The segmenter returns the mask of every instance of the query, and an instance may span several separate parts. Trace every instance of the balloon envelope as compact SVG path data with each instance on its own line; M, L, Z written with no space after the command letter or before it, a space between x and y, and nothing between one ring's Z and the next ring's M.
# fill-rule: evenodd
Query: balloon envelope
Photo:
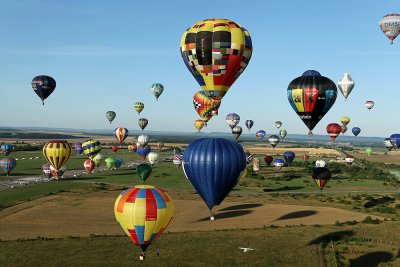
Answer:
M156 98L157 101L158 99L163 92L164 91L164 87L163 85L159 83L156 83L152 85L151 90L153 94Z
M143 252L147 249L147 247L159 237L168 226L172 218L174 210L174 205L172 200L167 193L153 186L139 185L134 188L129 188L121 193L116 200L114 207L114 211L116 219L121 227L124 231L136 245L140 247Z
M183 157L183 169L186 176L190 181L207 206L210 210L216 205L220 204L238 182L246 166L246 157L242 147L233 141L228 140L221 138L202 138L193 142L185 149Z
M138 165L136 170L139 177L141 179L142 179L144 183L150 175L152 171L152 168L150 164L144 163L145 164L140 164Z
M105 160L106 165L108 169L109 170L115 167L116 159L112 157L107 157Z
M92 139L90 139L84 142L83 142L82 146L84 154L90 159L93 159L101 150L101 146L99 141Z
M240 117L239 115L234 113L231 113L226 116L226 121L231 128L232 130L240 121Z
M287 165L290 165L293 161L295 158L295 153L291 151L287 151L283 153L283 156L285 161Z
M17 163L15 159L13 158L4 158L0 160L0 166L6 174L8 176L11 171L15 168Z
M276 159L275 158L273 162L275 167L279 170L284 166L284 160L279 158Z
M144 108L144 104L141 102L137 102L134 104L134 108L138 113L139 115Z
M247 120L246 119L245 124L249 131L251 129L254 124L253 120Z
M206 92L207 96L219 99L223 97L235 81L246 68L252 54L252 42L249 32L242 26L228 19L207 19L198 22L186 30L181 38L180 49L183 60L186 66L204 91Z
M107 119L110 123L111 125L111 122L115 119L116 115L117 114L113 111L107 111L106 113L106 117Z
M123 128L119 127L114 130L114 134L116 138L120 144L126 139L129 133L128 129L127 128Z
M264 130L260 130L256 132L256 138L259 139L263 139L265 137L266 133Z
M392 45L394 40L399 34L400 32L400 14L388 14L383 17L380 21L380 27L382 32L390 39Z
M264 158L265 163L269 166L273 161L273 157L269 155L266 155Z
M151 147L147 145L145 146L139 146L137 150L137 152L141 157L143 161L146 157L151 151Z
M336 123L330 123L326 128L327 133L328 133L332 140L333 142L339 134L340 134L342 129L340 125Z
M90 173L91 175L93 168L94 170L95 165L95 161L88 159L89 160L85 160L84 163L84 167L89 175Z
M42 101L43 106L44 104L44 100L47 99L50 94L55 90L56 86L56 82L52 77L44 75L40 75L33 78L32 83L31 81L32 88L34 91Z
M395 149L400 149L400 134L392 134L390 137L390 139Z
M312 177L317 185L320 189L321 190L325 187L326 183L331 179L331 173L329 169L325 167L320 167L322 168L316 168L313 170Z
M355 84L354 80L352 79L349 73L345 72L340 80L339 79L338 86L339 88L346 100L353 89Z
M138 120L138 124L139 126L142 130L143 131L146 127L148 124L148 120L145 118L141 118Z
M44 145L43 150L43 154L47 161L57 170L59 170L62 166L66 164L70 157L72 148L71 147L67 141L63 140L53 140Z
M358 136L360 134L361 130L359 127L353 127L352 130L352 134L353 132L354 136Z
M293 80L289 85L287 91L287 95L290 105L310 131L308 135L312 135L312 130L330 109L336 101L337 95L337 89L335 83L326 77L320 75L317 71L311 70L312 71L307 71L301 76Z
M118 157L116 158L115 159L115 168L117 169L121 167L123 163L123 159Z

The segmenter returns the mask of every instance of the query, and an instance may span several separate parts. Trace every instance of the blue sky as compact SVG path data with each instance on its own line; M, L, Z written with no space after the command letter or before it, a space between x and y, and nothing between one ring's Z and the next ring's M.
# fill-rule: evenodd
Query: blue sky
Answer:
M341 115L351 116L350 128L358 125L362 130L361 136L387 136L400 130L400 119L395 115L400 113L398 90L400 79L398 63L400 40L391 45L379 28L379 21L384 14L400 12L400 4L389 1L349 1L345 0L325 1L316 0L290 1L228 1L220 6L211 1L98 1L2 0L0 58L1 126L31 126L103 129L122 127L137 129L137 115L133 108L134 101L145 102L145 108L141 115L149 120L148 130L194 131L193 121L198 118L192 104L193 95L200 87L186 68L179 52L179 42L184 31L199 20L213 17L228 18L241 24L249 30L253 43L253 55L248 67L224 97L218 116L212 119L205 131L230 131L224 119L227 113L235 112L243 118L240 124L243 128L245 119L253 119L255 123L252 132L263 129L269 134L277 132L273 122L280 119L288 133L308 133L306 127L291 108L286 96L286 89L291 80L299 76L307 69L314 69L337 83L345 71L349 72L355 81L356 86L346 102L340 92L334 106L313 131L318 134L326 134L325 127L332 122L339 122ZM57 80L57 88L47 100L44 108L30 86L31 78L41 74L50 75ZM157 103L149 88L155 81L165 85L165 91ZM105 117L106 110L117 111L117 117L110 127ZM365 100L375 100L375 107L369 112L364 106Z

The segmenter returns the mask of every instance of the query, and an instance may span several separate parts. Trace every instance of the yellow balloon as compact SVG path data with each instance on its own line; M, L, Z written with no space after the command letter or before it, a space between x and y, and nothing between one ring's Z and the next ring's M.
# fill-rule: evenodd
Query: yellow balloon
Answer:
M200 132L202 128L203 128L205 124L203 120L196 120L194 123L195 128Z
M342 116L341 119L341 123L346 126L349 124L350 120L351 119L347 116Z
M71 153L72 148L68 142L64 140L53 140L44 145L43 150L43 154L46 159L57 171L69 160Z
M138 113L139 115L140 113L144 108L144 104L141 102L137 102L134 104L134 108Z

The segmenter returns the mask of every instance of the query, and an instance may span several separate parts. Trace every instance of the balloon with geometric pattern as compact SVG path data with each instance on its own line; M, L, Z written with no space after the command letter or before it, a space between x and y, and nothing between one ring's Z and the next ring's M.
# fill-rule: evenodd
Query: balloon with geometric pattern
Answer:
M69 159L71 154L72 149L68 142L64 140L53 140L44 145L43 150L43 154L46 159L57 171L63 166L64 166Z
M153 94L156 98L157 102L158 100L158 99L163 92L164 91L164 87L163 85L159 83L156 83L152 85L151 90Z
M115 201L114 210L116 219L123 230L137 246L139 246L142 251L140 255L140 260L145 260L145 251L152 242L155 242L168 226L172 218L174 211L174 205L170 196L162 190L150 185L139 185L132 188L130 188L122 192Z

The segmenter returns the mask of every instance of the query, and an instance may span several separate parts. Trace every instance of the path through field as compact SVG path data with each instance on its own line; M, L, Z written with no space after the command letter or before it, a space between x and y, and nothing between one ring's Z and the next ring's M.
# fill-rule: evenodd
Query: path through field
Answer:
M100 235L114 235L123 234L114 217L113 206L118 193L112 192L97 192L84 195L54 195L17 205L0 211L0 240L10 240L23 238L50 237L86 236L91 234ZM175 204L175 214L168 230L172 232L193 231L207 231L219 229L252 228L261 228L268 225L295 225L333 224L337 221L360 221L366 218L367 214L328 207L281 204L262 204L224 201L216 210L216 221L209 221L210 213L203 202L198 200L186 200L176 199Z

